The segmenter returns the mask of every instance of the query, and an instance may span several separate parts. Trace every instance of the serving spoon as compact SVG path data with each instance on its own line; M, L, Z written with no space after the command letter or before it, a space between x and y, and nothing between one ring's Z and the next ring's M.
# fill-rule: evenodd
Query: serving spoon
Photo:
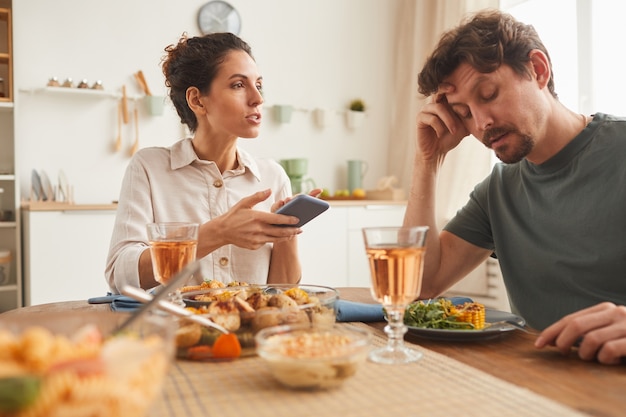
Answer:
M206 317L195 314L167 300L159 300L157 306L160 309L206 327L211 327L225 334L229 333L229 331L223 327L206 318ZM142 289L128 285L124 285L121 290L123 294L143 303L149 303L154 297Z
M152 298L146 302L135 312L126 320L117 327L113 332L114 334L122 331L140 318L154 307L162 308L161 300L165 305L172 304L177 313L179 308L183 312L179 312L189 319L197 321L198 317L201 321L204 317L198 316L193 319L194 314L176 305L168 302L163 299L188 280L195 274L200 273L200 261L195 261L185 266L182 270L172 277L168 283L159 291L154 296L146 295ZM229 333L226 329L205 318L207 323L203 323L225 333ZM130 288L135 288L128 286L124 286L123 290ZM141 297L146 301L148 297ZM138 290L137 293L141 293L142 290Z

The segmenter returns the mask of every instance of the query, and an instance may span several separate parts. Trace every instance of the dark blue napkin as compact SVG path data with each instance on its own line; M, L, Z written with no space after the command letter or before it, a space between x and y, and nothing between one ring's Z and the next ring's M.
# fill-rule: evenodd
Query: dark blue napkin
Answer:
M336 303L336 309L337 311L336 318L338 322L380 322L385 321L382 304L373 304L354 302L340 299ZM467 297L445 297L455 305L462 304L466 302L472 302L472 299Z
M336 319L340 322L373 322L384 321L384 315L382 305L378 304L371 304L348 301L340 299L336 301Z
M140 301L137 301L127 296L119 294L110 294L110 293L105 296L89 298L88 301L91 304L98 304L111 303L111 310L121 312L132 312L138 309L142 304Z

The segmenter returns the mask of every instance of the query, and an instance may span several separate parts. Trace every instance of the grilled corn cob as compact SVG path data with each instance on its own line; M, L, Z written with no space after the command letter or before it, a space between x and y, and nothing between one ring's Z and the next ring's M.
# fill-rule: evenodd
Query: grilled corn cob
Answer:
M457 321L471 323L475 329L483 329L485 326L485 309L484 305L479 303L473 302L467 302L454 308L456 309Z

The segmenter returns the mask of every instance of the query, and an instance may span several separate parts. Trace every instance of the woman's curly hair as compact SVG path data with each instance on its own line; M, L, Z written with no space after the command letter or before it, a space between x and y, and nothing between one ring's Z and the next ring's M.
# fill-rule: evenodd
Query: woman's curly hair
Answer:
M214 33L199 37L189 37L184 33L176 45L172 44L165 48L166 55L162 58L162 70L165 77L165 84L169 89L169 95L183 124L187 125L192 133L196 131L198 124L195 115L189 107L186 100L186 93L189 87L196 87L204 94L208 94L213 80L228 53L235 50L242 50L252 57L251 49L248 44L232 33Z

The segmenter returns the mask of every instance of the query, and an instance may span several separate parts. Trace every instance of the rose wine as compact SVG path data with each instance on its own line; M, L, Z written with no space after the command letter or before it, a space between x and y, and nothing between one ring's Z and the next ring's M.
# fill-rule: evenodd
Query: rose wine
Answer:
M425 247L392 247L387 246L375 246L367 247L366 250L370 266L372 286L372 296L379 302L386 306L403 306L408 304L418 297L421 289L423 269L423 261L425 253Z
M190 240L188 241L156 241L150 242L151 250L152 262L156 281L166 285L172 277L183 269L188 264L195 260L197 245L197 240Z

